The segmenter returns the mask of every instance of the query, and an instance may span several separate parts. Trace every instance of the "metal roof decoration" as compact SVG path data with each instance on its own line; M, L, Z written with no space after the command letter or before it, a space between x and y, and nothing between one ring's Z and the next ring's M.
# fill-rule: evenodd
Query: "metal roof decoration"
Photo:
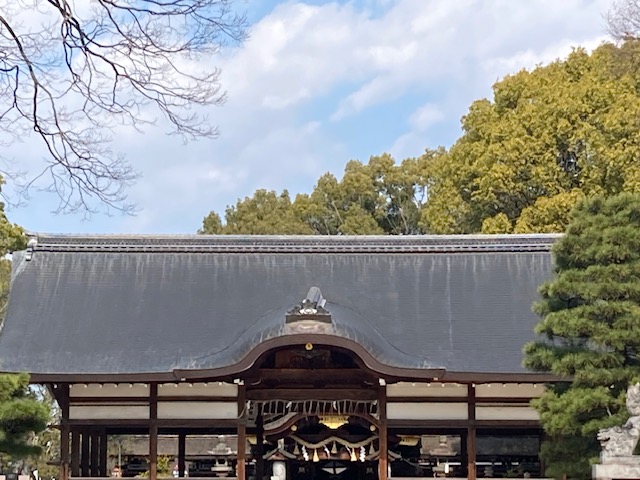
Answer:
M231 375L247 369L268 349L309 341L314 334L327 344L353 350L367 366L383 375L436 377L473 374L523 375L521 347L532 338L537 318L530 310L540 284L554 273L550 248L558 235L366 236L362 237L250 236L95 236L36 235L25 252L14 253L12 285L6 320L0 335L0 370L30 372L35 380L57 381L76 376L98 381L165 380ZM308 323L326 326L320 329L297 328Z
M292 323L302 321L313 321L325 323L331 323L331 315L329 311L325 309L326 301L323 297L319 287L311 287L306 297L300 304L296 305L289 310L286 315L286 323Z

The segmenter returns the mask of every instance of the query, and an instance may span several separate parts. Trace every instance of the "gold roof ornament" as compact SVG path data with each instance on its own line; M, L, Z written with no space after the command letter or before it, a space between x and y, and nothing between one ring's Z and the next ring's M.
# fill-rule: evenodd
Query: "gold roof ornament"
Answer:
M319 422L331 429L334 430L341 427L349 422L349 417L344 415L324 415L319 417Z

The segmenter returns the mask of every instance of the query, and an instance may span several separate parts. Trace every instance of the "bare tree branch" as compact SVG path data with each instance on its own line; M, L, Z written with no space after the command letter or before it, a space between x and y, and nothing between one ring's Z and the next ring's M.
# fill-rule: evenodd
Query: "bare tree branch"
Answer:
M617 0L612 3L611 9L607 12L606 17L607 27L610 34L617 40L628 41L626 40L640 39L640 0Z
M126 204L126 187L138 177L131 165L109 147L115 127L126 126L138 129L155 120L151 115L154 109L171 124L171 133L182 135L185 140L218 136L218 129L193 108L224 104L225 98L219 80L220 72L207 61L228 42L237 43L245 39L246 19L232 10L232 0L56 0L5 0L0 13L0 126L7 142L24 137L32 130L43 141L48 153L46 167L26 183L26 189L47 176L48 190L56 192L60 200L58 211L90 211L96 204L124 211L131 211L131 206Z

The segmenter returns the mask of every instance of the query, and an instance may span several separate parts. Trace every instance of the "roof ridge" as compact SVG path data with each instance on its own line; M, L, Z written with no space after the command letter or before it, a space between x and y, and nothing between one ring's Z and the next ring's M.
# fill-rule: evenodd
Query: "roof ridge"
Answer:
M28 248L30 252L44 251L57 252L119 252L216 253L397 253L490 251L499 252L534 251L548 251L561 234L454 235L350 236L218 235L75 235L33 234Z

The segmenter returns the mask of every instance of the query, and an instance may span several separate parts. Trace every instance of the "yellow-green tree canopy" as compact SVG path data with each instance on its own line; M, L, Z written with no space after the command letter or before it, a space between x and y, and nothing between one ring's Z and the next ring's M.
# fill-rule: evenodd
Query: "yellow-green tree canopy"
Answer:
M439 157L445 154L443 149L428 152L418 159L406 159L398 165L390 155L373 156L366 165L358 161L348 162L341 180L328 173L320 177L311 194L298 194L293 202L286 190L279 194L272 191L260 190L226 209L224 225L217 213L211 212L204 220L200 233L215 234L316 234L324 235L411 234L421 233L420 221L421 207L425 199L431 176L429 172Z
M462 120L463 134L442 159L434 176L435 182L422 213L423 230L438 233L466 233L477 232L496 233L561 232L566 227L570 210L580 198L597 194L611 195L624 191L638 191L640 186L640 48L638 41L630 41L618 47L606 43L590 54L578 48L565 60L508 76L494 85L492 101L485 99L474 102Z
M286 191L281 194L261 190L227 209L224 224L214 211L204 221L201 233L417 234L422 233L507 233L562 232L567 224L571 208L583 197L640 191L640 40L630 40L620 45L604 44L591 53L578 48L566 59L508 76L494 85L492 99L482 99L473 103L462 120L463 133L450 149L429 150L419 158L396 162L387 154L372 157L367 164L356 161L348 162L341 180L329 173L321 176L311 194L300 194L292 202Z

